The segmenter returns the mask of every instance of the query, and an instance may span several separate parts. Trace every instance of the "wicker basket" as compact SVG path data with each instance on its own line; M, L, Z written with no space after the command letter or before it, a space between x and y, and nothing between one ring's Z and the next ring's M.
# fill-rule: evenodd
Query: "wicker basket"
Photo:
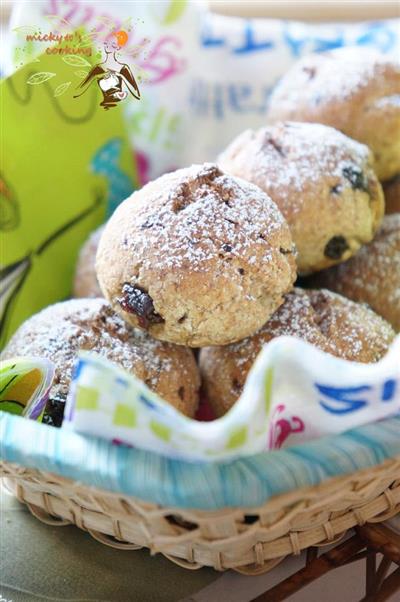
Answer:
M120 549L132 550L147 546L152 554L161 553L176 564L189 569L197 569L207 565L219 571L230 569L247 574L260 574L272 568L288 555L297 554L311 546L323 546L338 540L352 527L366 523L384 521L400 511L400 456L373 468L342 477L330 479L319 485L276 496L257 508L228 508L216 511L183 510L146 503L138 499L100 490L51 474L5 462L0 463L0 476L4 477L6 486L23 502L38 519L48 524L61 526L73 523L102 543Z

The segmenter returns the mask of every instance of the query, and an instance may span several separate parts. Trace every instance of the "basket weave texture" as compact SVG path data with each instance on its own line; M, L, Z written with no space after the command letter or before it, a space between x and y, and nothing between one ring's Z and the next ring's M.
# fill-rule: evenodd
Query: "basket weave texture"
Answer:
M0 462L0 476L4 477L6 486L23 502L38 519L48 524L61 526L71 524L89 532L98 541L115 548L131 550L148 547L152 554L161 553L175 563L189 569L197 569L208 565L219 571L231 569L248 574L260 574L274 567L289 554L297 554L311 546L323 546L337 541L352 527L370 522L384 521L400 512L400 456L373 468L328 480L317 486L300 489L271 498L263 506L251 508L227 508L216 511L184 510L147 503L135 498L104 491L52 474L6 462Z

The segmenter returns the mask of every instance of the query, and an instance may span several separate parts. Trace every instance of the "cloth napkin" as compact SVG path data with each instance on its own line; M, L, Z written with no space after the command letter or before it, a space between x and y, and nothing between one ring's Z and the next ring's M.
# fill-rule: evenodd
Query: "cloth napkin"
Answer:
M228 413L213 422L200 422L184 416L153 392L141 381L102 357L86 352L80 353L67 402L63 428L156 452L169 457L197 461L226 460L290 446L331 434L335 434L397 414L400 409L400 336L397 336L385 358L374 364L361 364L334 357L301 340L291 337L280 337L269 342L260 353L248 376L242 395Z

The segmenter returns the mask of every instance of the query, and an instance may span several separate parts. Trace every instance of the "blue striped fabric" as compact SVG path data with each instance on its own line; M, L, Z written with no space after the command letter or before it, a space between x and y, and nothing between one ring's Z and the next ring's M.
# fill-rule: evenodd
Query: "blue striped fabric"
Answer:
M150 452L113 445L103 440L86 437L66 430L57 429L0 411L1 459L51 472L101 488L136 496L143 500L170 506L213 510L230 506L252 507L263 504L269 497L301 487L318 484L327 478L351 473L360 469L372 467L391 457L400 456L400 417L395 417L378 423L357 428L340 435L328 437L288 449L260 454L227 463L191 463L166 458Z

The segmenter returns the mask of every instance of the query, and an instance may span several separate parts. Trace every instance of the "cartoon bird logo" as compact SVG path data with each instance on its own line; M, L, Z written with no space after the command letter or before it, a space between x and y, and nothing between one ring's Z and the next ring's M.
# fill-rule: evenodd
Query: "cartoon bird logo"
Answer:
M103 99L100 105L106 110L110 109L126 98L129 93L138 100L140 99L140 92L138 86L130 68L126 63L120 62L117 58L117 52L128 42L128 35L126 31L122 30L113 33L104 43L104 50L106 57L103 62L95 65L78 87L83 90L73 98L77 98L85 93L94 81L96 81L103 95Z

